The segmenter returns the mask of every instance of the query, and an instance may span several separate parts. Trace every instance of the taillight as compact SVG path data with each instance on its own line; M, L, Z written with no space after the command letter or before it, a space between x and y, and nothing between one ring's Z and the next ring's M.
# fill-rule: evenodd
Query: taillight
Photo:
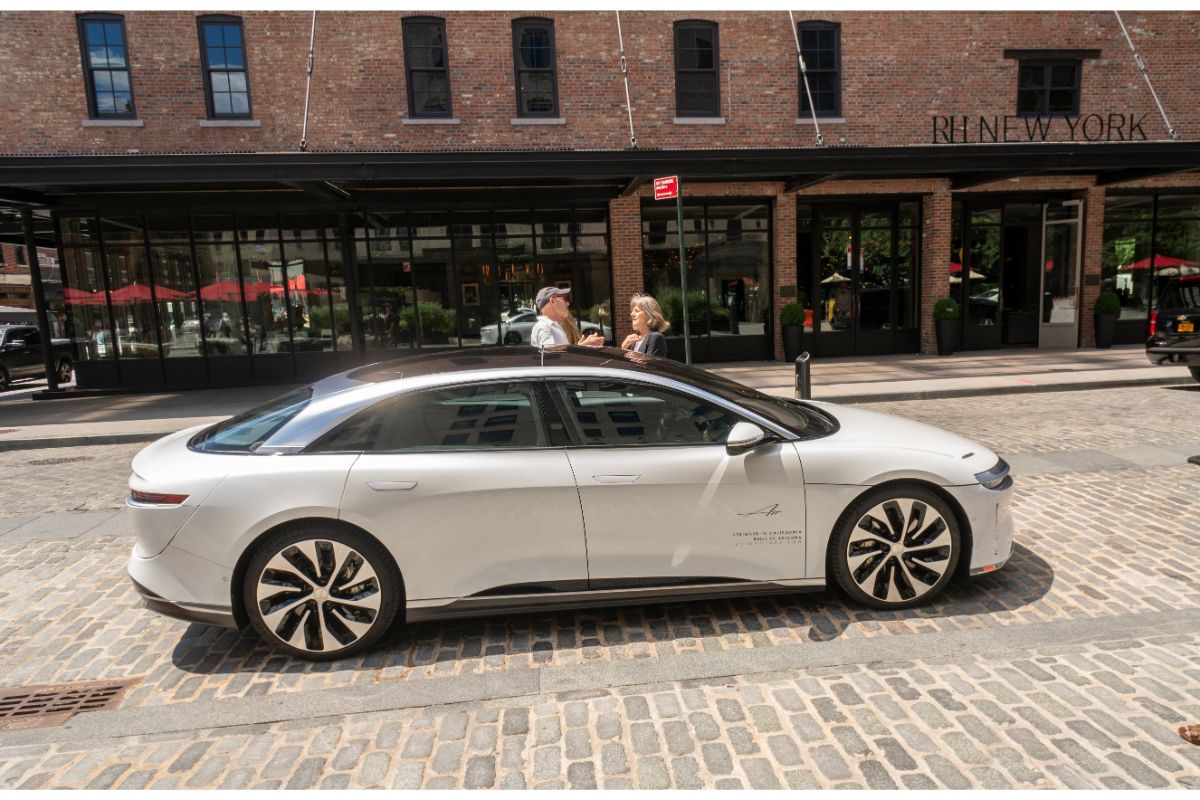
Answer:
M136 503L148 505L178 505L183 503L188 499L188 495L184 494L173 494L141 492L135 490L131 490L131 500Z
M1157 320L1157 311L1151 311L1149 319L1149 333L1152 337L1156 332Z

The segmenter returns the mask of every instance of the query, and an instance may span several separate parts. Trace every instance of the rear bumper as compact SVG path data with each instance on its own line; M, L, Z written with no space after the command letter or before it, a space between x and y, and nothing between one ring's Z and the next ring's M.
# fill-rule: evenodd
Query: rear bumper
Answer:
M231 603L230 586L231 570L169 545L158 555L147 558L141 557L134 552L128 561L128 575L146 608L176 619L230 628L238 627Z
M1175 364L1184 364L1190 366L1200 366L1200 347L1189 346L1149 345L1146 348L1146 355L1149 362L1154 365Z

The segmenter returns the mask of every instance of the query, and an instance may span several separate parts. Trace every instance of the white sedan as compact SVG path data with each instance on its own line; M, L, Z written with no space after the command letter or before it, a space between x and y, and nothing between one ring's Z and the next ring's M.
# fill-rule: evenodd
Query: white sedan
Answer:
M894 610L932 599L953 579L999 569L1012 553L1008 464L981 445L929 426L868 410L772 397L702 370L618 350L572 347L553 350L514 348L423 355L343 372L213 426L187 429L151 444L134 458L128 503L137 537L128 572L149 608L174 617L232 627L250 626L281 651L318 660L344 657L369 646L395 623L432 618L818 589L834 583L860 604Z
M498 325L493 324L480 327L480 342L484 345L505 344L512 345L529 343L532 329L538 317L537 313L533 311L527 311L513 316ZM608 341L610 332L608 328L588 321L580 323L580 331L585 335L592 333L599 333Z

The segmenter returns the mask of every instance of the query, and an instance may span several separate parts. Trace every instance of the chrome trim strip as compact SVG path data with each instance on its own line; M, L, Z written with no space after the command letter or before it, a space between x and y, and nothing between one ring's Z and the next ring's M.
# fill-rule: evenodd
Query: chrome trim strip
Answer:
M406 621L411 622L507 612L566 610L591 606L647 604L670 601L689 601L733 596L775 594L819 590L826 588L825 578L708 584L628 589L594 590L574 592L492 596L474 596L456 599L411 601L406 606Z

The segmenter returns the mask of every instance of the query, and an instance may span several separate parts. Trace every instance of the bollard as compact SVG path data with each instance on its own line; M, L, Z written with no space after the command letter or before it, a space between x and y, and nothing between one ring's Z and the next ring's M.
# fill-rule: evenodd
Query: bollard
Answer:
M795 359L795 392L797 399L811 399L811 373L810 354L806 351Z

